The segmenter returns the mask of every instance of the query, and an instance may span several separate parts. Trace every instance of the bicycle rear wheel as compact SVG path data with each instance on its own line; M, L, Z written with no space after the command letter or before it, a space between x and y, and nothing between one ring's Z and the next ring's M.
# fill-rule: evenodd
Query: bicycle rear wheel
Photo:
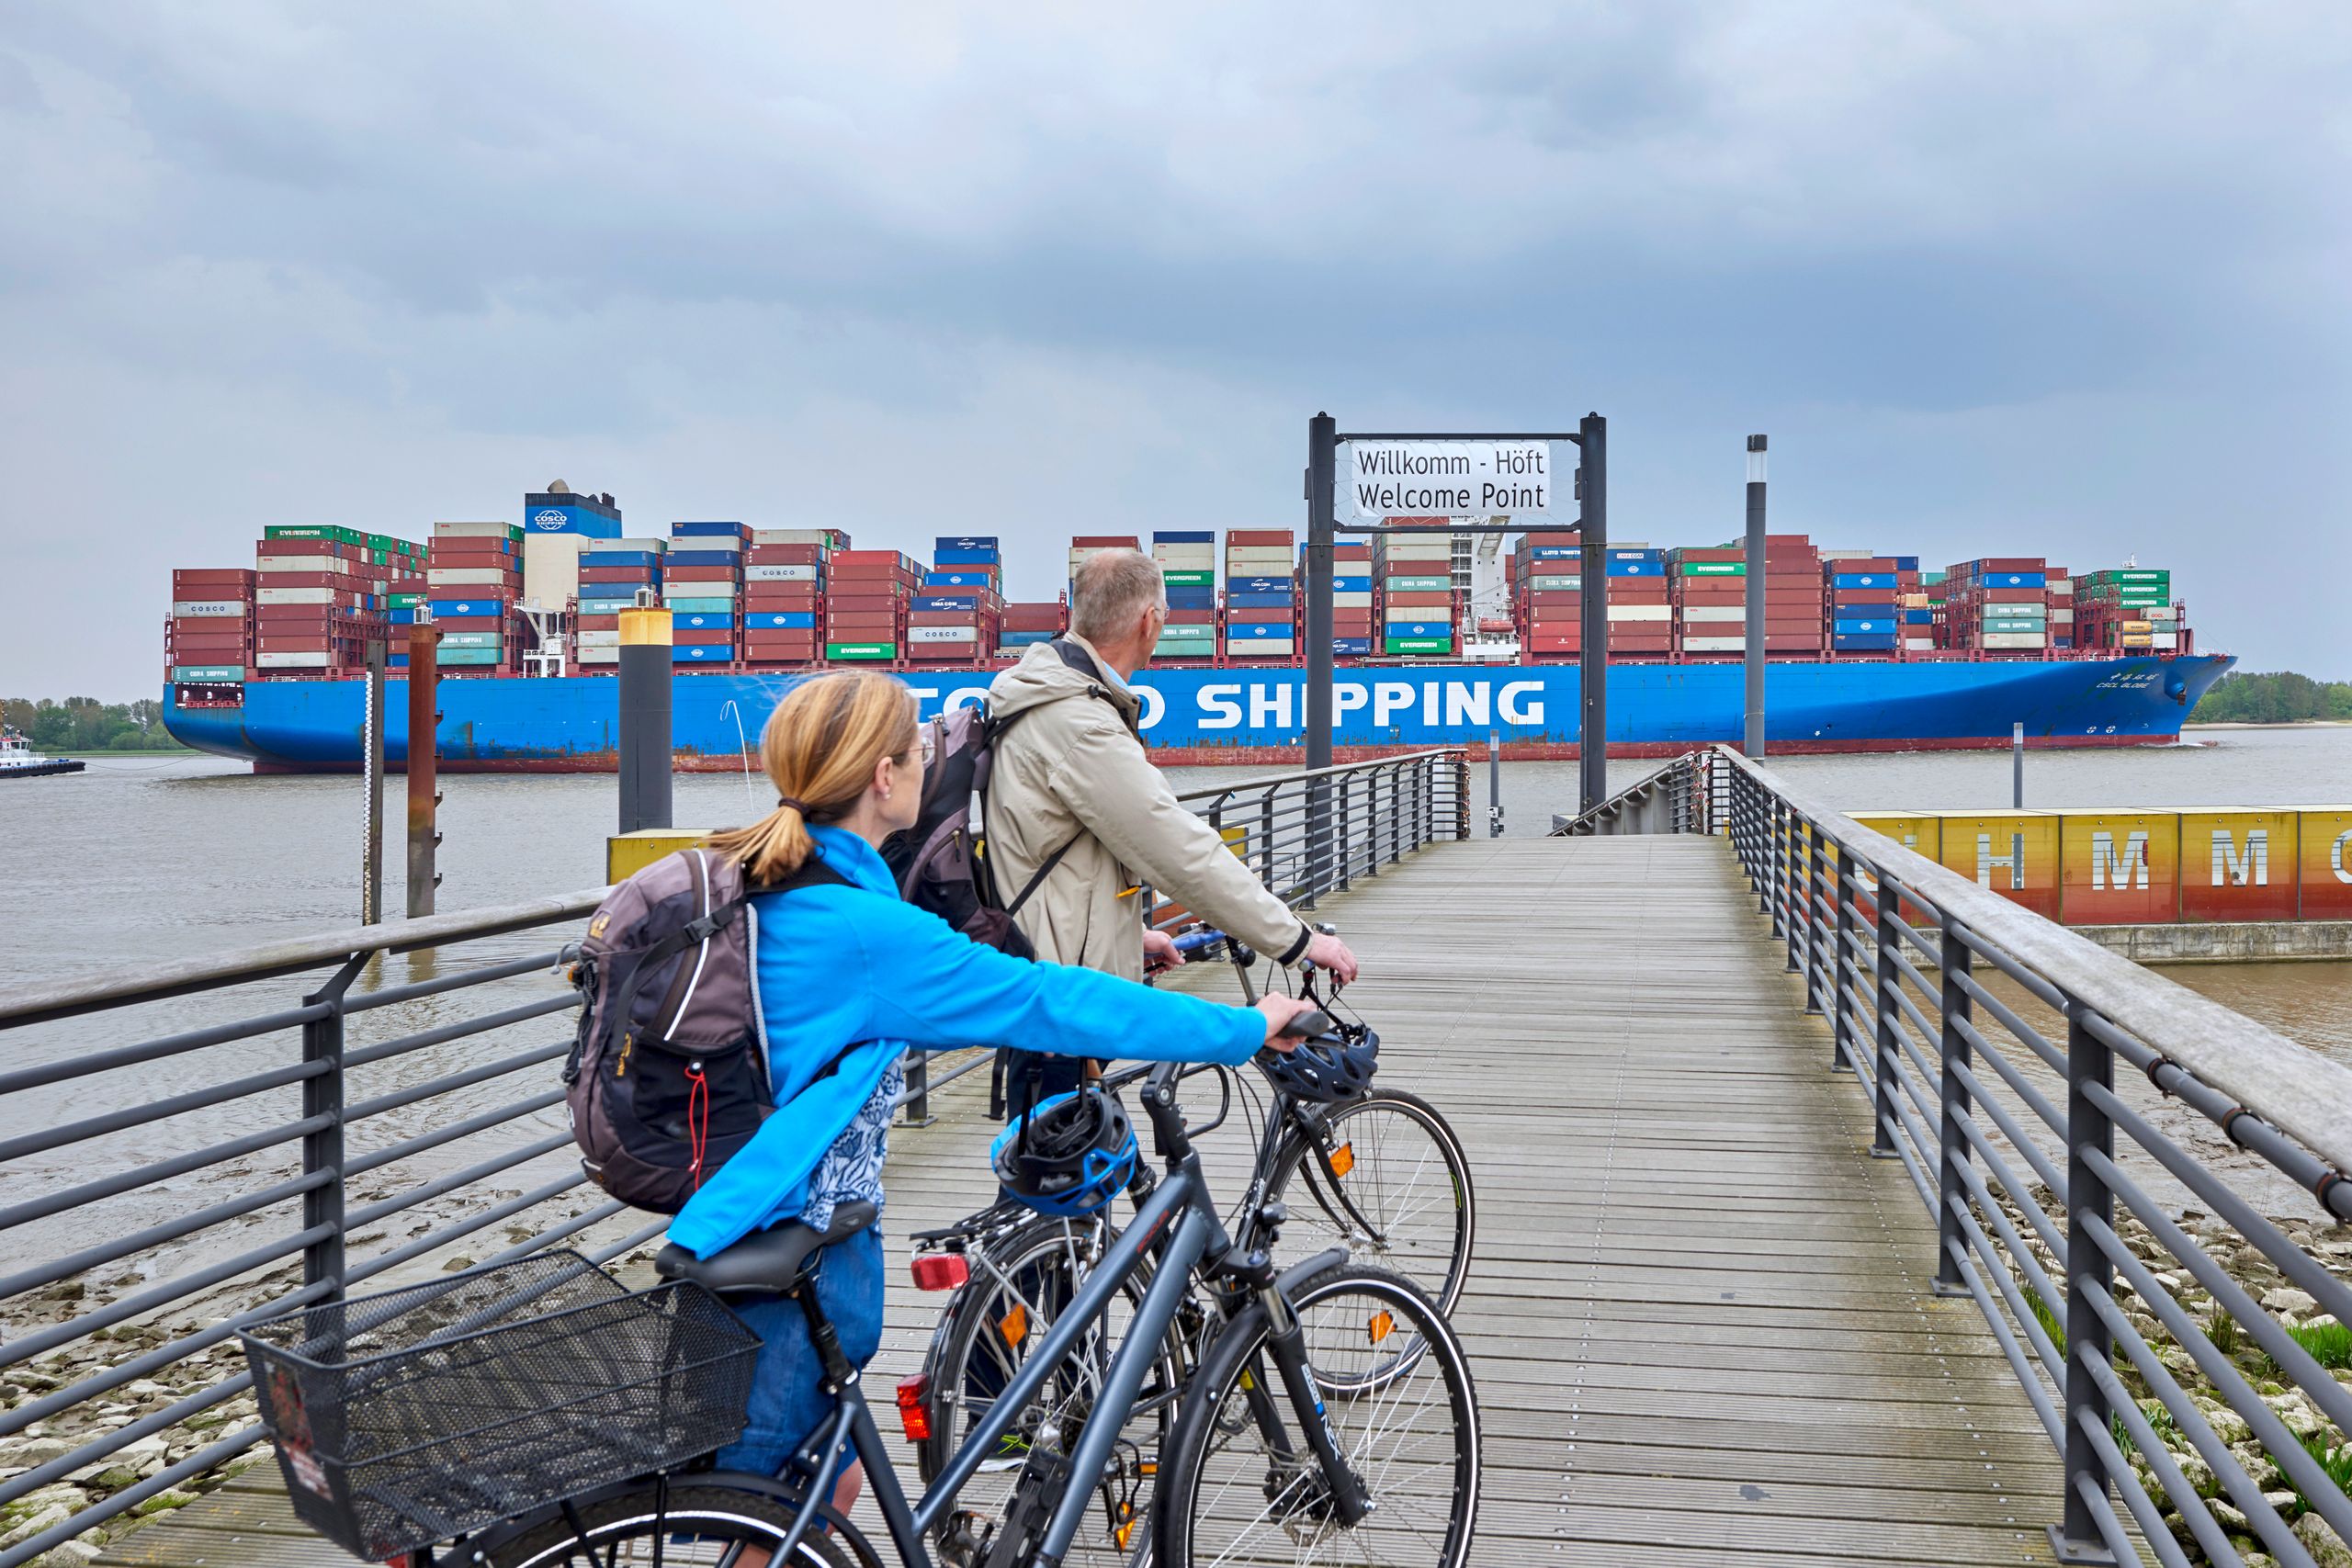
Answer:
M650 1485L580 1508L596 1568L638 1568L658 1562L664 1568L710 1568L761 1561L758 1551L775 1552L798 1517L799 1506L773 1496L717 1486L676 1484L670 1487L666 1509L657 1509L657 1491ZM562 1521L551 1521L498 1550L492 1559L497 1568L577 1568L582 1562L579 1535ZM811 1529L796 1549L789 1568L880 1568L869 1555L851 1551L842 1539Z
M1160 1568L1210 1568L1211 1564L1345 1563L1399 1568L1462 1568L1475 1532L1481 1466L1478 1411L1465 1353L1444 1319L1420 1292L1394 1273L1342 1263L1317 1274L1290 1294L1304 1334L1306 1359L1340 1452L1369 1489L1375 1510L1354 1527L1340 1523L1268 1344L1269 1325L1262 1309L1252 1309L1210 1344L1170 1442L1158 1518Z
M1448 1314L1460 1301L1475 1244L1476 1200L1467 1156L1445 1119L1425 1100L1401 1090L1375 1088L1363 1098L1325 1110L1320 1151L1295 1122L1282 1146L1269 1185L1269 1198L1287 1206L1283 1251L1286 1259L1303 1258L1334 1245L1347 1247L1353 1259L1401 1273Z
M1000 1393L1067 1310L1112 1233L1102 1223L1039 1219L973 1255L973 1274L951 1302L926 1360L932 1437L917 1446L918 1469L925 1483L934 1480L967 1437L992 1414ZM935 1531L943 1560L955 1564L977 1558L976 1542L1006 1527L1023 1464L1038 1443L1066 1452L1094 1410L1095 1399L1151 1277L1140 1268L1124 1281L1102 1321L1094 1325L962 1492ZM1143 1539L1164 1435L1173 1420L1184 1359L1177 1329L1170 1328L1129 1413L1108 1472L1089 1481L1094 1491L1087 1518L1065 1560L1071 1568L1106 1568L1129 1562Z

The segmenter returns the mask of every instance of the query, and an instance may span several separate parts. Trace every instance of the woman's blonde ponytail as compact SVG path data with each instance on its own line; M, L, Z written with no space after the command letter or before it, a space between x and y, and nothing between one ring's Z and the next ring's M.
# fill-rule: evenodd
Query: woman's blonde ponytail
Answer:
M762 764L780 795L778 807L756 823L713 836L711 848L743 861L753 882L776 882L799 870L814 849L808 825L836 819L854 810L883 758L903 758L916 746L917 733L912 695L901 682L875 671L841 671L807 679L789 692L763 728Z

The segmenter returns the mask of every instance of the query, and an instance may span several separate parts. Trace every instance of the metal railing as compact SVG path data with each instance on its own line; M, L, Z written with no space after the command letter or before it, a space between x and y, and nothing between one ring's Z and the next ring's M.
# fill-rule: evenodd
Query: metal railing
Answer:
M0 994L0 1100L13 1133L0 1140L0 1232L11 1244L0 1287L0 1375L22 1392L0 1416L0 1438L40 1442L29 1465L0 1483L0 1508L79 1474L106 1493L0 1552L0 1568L14 1568L229 1461L259 1438L235 1331L267 1315L329 1299L393 1270L434 1269L451 1247L496 1229L494 1262L561 1243L607 1262L658 1236L668 1224L602 1197L575 1159L556 1074L575 1032L578 997L556 974L602 888L524 904L367 927ZM1438 751L1191 792L1182 798L1234 839L1236 852L1291 903L1306 904L1435 839L1467 837L1467 763L1460 751ZM900 1107L914 1125L929 1120L929 1093L989 1059L971 1051L944 1077L912 1051Z
M1833 1069L1854 1071L1872 1107L1873 1155L1900 1160L1938 1227L1937 1292L1975 1300L2064 1465L2063 1517L2050 1530L2062 1562L2243 1562L2249 1550L2310 1568L2315 1552L2285 1515L2307 1511L2352 1540L2352 1497L2331 1473L2328 1444L2352 1434L2352 1393L2330 1373L2346 1348L2290 1314L2352 1324L2352 1287L2256 1205L2314 1200L2319 1224L2352 1216L2352 1074L2257 1023L2118 956L1815 801L1729 749L1717 749L1713 800L1808 1004L1830 1022ZM1988 844L1985 876L2012 863Z
M1549 836L1557 837L1698 832L1716 831L1720 824L1724 779L1711 750L1679 755L1591 809L1574 817L1555 816Z

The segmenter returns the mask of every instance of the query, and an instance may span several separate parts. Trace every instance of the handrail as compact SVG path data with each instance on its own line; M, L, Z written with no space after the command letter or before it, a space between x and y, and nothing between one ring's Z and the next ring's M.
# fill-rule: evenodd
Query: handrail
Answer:
M1236 791L1259 790L1351 773L1395 768L1445 759L1461 759L1466 762L1467 751L1459 746L1437 748L1328 766L1320 769L1305 769L1288 773L1242 781L1222 785L1210 785L1175 795L1182 803L1204 799Z
M2352 1219L2352 1073L1850 819L1728 748L1714 750L1724 825L1805 1002L1828 1026L1831 1068L1852 1072L1871 1103L1872 1155L1898 1160L1937 1227L1935 1291L1974 1300L2064 1465L2061 1519L2049 1528L2060 1562L2139 1563L2143 1547L2168 1568L2188 1568L2188 1540L2211 1563L2244 1563L2249 1533L2276 1562L2310 1568L2324 1543L2292 1517L2306 1509L2338 1538L2352 1540L2352 1498L2299 1432L2352 1434L2352 1396L2299 1333L2295 1310L2352 1323L2352 1288L2242 1192L2245 1174L2170 1131L2126 1069L2311 1196L2331 1219ZM2268 1281L2279 1278L2302 1294L2273 1308ZM2188 1191L2190 1206L2151 1186L2156 1175Z
M2143 1040L2164 1043L2163 1054L2318 1151L2340 1170L2352 1171L2352 1072L2243 1015L2051 921L1860 823L1773 775L1726 746L1716 754L1804 816L1822 837L1956 915L1973 931Z

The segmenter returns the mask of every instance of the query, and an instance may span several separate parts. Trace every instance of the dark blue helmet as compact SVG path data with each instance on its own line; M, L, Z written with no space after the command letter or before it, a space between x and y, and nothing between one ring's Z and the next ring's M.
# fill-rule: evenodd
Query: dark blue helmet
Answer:
M1305 1040L1287 1055L1261 1051L1257 1060L1273 1086L1298 1100L1317 1103L1332 1103L1357 1098L1367 1091L1377 1066L1378 1035L1368 1029L1361 1029L1351 1038L1334 1032Z
M1035 1211L1058 1217L1080 1217L1098 1212L1134 1180L1139 1156L1132 1124L1123 1105L1098 1089L1090 1087L1045 1100L1004 1128L992 1144L991 1163L1003 1190Z

